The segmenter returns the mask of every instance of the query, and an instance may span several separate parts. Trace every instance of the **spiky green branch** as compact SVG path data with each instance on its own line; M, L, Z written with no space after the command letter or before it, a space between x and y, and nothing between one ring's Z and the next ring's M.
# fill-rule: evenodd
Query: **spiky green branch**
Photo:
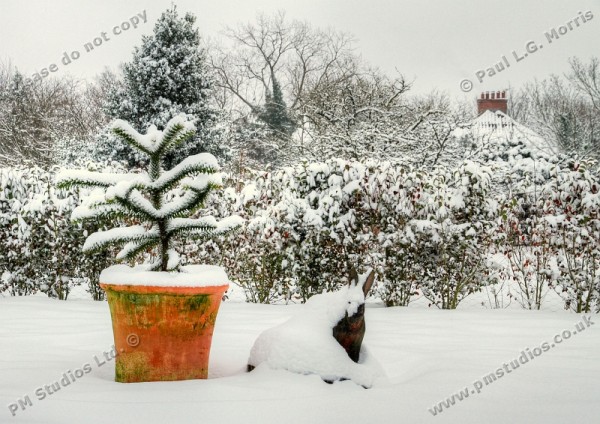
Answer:
M149 157L149 171L142 174L107 174L82 171L64 171L57 177L58 188L84 187L105 189L102 198L94 197L74 210L72 220L93 219L98 217L131 218L146 224L114 229L89 235L83 251L93 252L104 249L113 244L124 245L117 256L117 260L132 260L150 249L156 250L157 259L150 268L163 271L177 270L180 266L177 257L171 258L173 239L177 237L187 237L203 239L233 230L241 224L241 218L231 217L218 222L212 217L193 219L187 218L201 207L211 191L221 186L218 162L211 154L203 153L189 157L169 171L164 172L162 165L165 155L194 135L195 127L178 116L167 123L164 132L152 128L144 135L140 134L126 122L118 120L112 126L113 132L124 141ZM186 194L179 196L172 191L179 188Z

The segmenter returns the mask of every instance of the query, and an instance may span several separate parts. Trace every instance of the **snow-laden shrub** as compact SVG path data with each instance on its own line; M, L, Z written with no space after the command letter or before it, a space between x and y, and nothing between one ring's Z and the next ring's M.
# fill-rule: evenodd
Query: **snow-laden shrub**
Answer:
M271 173L263 172L227 190L213 207L227 209L223 214L238 213L248 220L234 240L221 239L200 249L188 248L188 255L204 257L218 254L234 280L244 288L249 301L306 300L316 293L334 290L347 283L346 270L353 266L358 268L373 267L378 273L378 294L387 305L407 305L414 296L424 290L433 304L443 307L455 307L463 297L477 290L484 284L495 281L485 268L480 253L492 220L488 211L495 209L486 196L490 176L473 164L466 164L454 173L418 172L385 162L331 160L321 163L305 163ZM445 252L441 255L434 254L436 249Z
M581 312L588 312L598 308L599 273L598 246L600 239L598 215L598 175L590 171L594 167L581 165L576 159L560 155L550 156L541 152L532 152L521 142L504 141L485 147L480 153L480 157L494 166L496 173L495 185L500 205L498 231L495 237L495 252L504 255L508 264L501 277L509 282L508 296L526 309L540 309L543 301L549 290L554 289L564 300L565 308Z
M488 259L487 248L494 227L495 215L497 208L496 202L488 196L491 178L491 170L471 162L465 162L454 171L440 170L434 173L426 186L418 208L417 214L409 223L407 230L412 241L412 247L418 253L417 262L422 271L421 286L424 296L432 303L443 309L455 309L466 296L480 290L482 286L496 283L498 278L496 270Z
M550 242L552 230L545 219L542 204L544 187L551 178L551 169L556 166L551 159L541 154L533 157L522 143L514 143L510 146L504 146L504 155L496 169L502 182L497 184L504 189L498 196L500 204L498 230L495 236L494 252L504 257L507 264L501 272L502 279L509 282L506 294L510 302L515 301L525 309L540 309L543 301L549 291L552 274L551 269L555 260L555 254Z
M552 286L565 301L565 308L587 313L600 311L600 179L582 164L575 162L563 167L555 167L552 180L544 188L544 219L552 229L551 242L555 249L557 268L552 275Z
M7 292L12 295L26 295L38 291L30 268L31 262L27 257L30 252L27 246L29 233L29 228L22 216L21 210L23 203L27 201L31 188L41 190L36 184L36 177L29 179L27 185L22 179L22 171L9 168L0 168L0 243L1 247L0 262L0 292Z
M414 248L413 241L406 230L410 222L417 214L424 190L424 186L428 178L426 173L413 171L405 168L392 166L387 163L382 165L376 174L371 178L371 182L368 186L372 206L367 211L372 214L371 226L377 249L372 253L379 280L377 294L387 306L407 306L414 296L419 294L422 273L418 262L419 253Z
M237 235L235 240L221 240L219 246L211 248L220 251L224 262L233 277L246 291L248 300L266 302L284 299L298 299L304 301L314 294L334 289L347 282L346 268L349 263L359 266L367 263L366 245L370 242L369 234L361 234L360 225L354 214L361 209L356 205L361 202L357 183L364 175L366 167L358 162L353 165L343 161L331 161L321 164L302 164L273 173L257 173L255 177L236 193L232 188L223 193L232 210L246 218L248 222Z
M504 256L507 261L507 265L501 272L502 278L511 281L511 288L507 294L510 300L514 300L526 309L541 309L542 303L550 288L552 273L552 267L555 262L554 250L551 245L551 239L552 229L536 206L536 202L532 204L528 197L515 197L505 201L501 209L500 220L496 237L496 251Z
M53 189L55 170L47 171L40 168L2 168L0 172L0 245L3 253L0 257L0 292L7 292L12 295L26 295L41 291L52 297L65 300L74 285L87 284L94 298L100 299L101 295L97 292L98 265L102 265L103 257L83 258L79 251L85 239L81 231L90 231L103 224L98 222L84 228L80 225L74 225L69 222L69 217L78 200L78 192Z
M350 269L351 265L362 268L371 262L369 247L373 240L372 233L368 227L370 215L365 214L369 200L363 189L372 171L368 164L350 163L338 159L323 163L303 164L274 175L273 185L278 186L279 194L278 202L267 212L268 216L280 225L281 235L286 242L285 259L290 265L296 285L296 294L304 301L315 294L336 289L347 282L346 270Z
M233 179L223 181L226 188L207 200L207 212L217 218L237 214L247 219L235 237L221 237L199 244L183 240L175 247L182 252L182 264L217 260L243 288L250 302L304 301L316 293L333 290L346 283L348 264L360 269L369 266L377 271L376 295L388 306L404 305L424 294L434 306L452 308L465 296L499 280L503 283L489 286L498 306L511 299L525 308L540 309L548 292L553 289L564 299L565 307L576 311L598 311L600 282L598 195L599 177L586 167L562 157L548 157L530 152L523 143L503 142L488 145L473 159L483 165L467 162L454 169L416 170L384 162L331 160L321 163L304 163L277 171L248 173L243 180ZM70 283L87 282L93 292L93 277L106 265L107 257L95 259L74 253L85 237L64 220L77 200L76 194L57 191L49 198L48 181L54 180L39 170L5 170L0 171L0 246L5 254L0 256L0 290L16 294L27 294L43 289L58 297L65 276ZM506 267L499 270L491 260ZM61 252L55 259L51 252Z

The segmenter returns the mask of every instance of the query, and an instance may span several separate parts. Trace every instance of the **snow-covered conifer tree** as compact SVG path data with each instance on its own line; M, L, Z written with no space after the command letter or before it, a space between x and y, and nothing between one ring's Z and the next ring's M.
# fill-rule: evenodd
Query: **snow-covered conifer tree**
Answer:
M156 23L152 35L143 37L141 46L135 48L132 61L123 66L123 81L110 92L106 110L111 117L125 119L138 131L145 131L150 124L162 129L171 118L184 113L188 119L193 121L198 130L196 135L190 142L176 150L172 150L165 158L165 167L169 169L187 156L205 151L221 156L224 152L221 140L223 135L219 132L219 112L209 104L212 79L205 52L201 45L199 32L195 25L196 17L188 12L183 18L179 16L175 6L162 14ZM138 162L134 159L127 158L131 162Z
M265 97L265 104L262 111L258 115L261 120L266 123L271 130L274 131L276 136L285 138L292 134L294 130L294 122L289 116L287 110L287 106L284 100L283 95L279 81L276 78L274 72L272 72L272 93L267 90Z
M207 152L188 157L168 172L163 170L163 162L166 155L194 136L195 127L180 115L168 121L164 131L158 131L153 125L145 135L140 134L127 122L118 119L112 125L113 132L130 146L146 155L149 160L149 169L147 173L110 174L75 170L64 170L57 178L57 185L63 189L75 186L96 188L85 202L74 210L71 220L94 219L100 217L126 217L128 222L136 222L140 224L93 233L87 239L83 247L84 252L96 252L114 244L125 245L117 256L117 260L130 260L152 248L157 252L157 259L148 266L150 270L171 271L180 270L179 256L172 247L174 239L182 236L201 239L233 230L241 224L241 218L233 216L217 221L211 215L195 219L188 217L200 208L211 191L221 185L220 167L215 157Z

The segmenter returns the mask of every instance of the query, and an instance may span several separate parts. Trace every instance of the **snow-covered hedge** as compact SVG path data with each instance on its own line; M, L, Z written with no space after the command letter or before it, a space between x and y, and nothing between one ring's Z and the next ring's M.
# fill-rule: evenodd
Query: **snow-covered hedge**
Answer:
M549 290L555 290L563 299L566 307L577 311L598 310L600 265L597 248L600 223L598 216L597 176L565 158L547 158L532 154L521 142L487 146L473 161L466 161L457 167L417 170L378 161L354 162L333 159L323 163L306 163L271 173L258 172L232 184L212 205L217 216L235 213L246 217L247 223L234 239L219 239L203 247L187 246L188 258L193 261L217 254L232 276L245 290L249 302L268 302L294 300L304 301L316 293L337 288L346 283L348 266L374 267L378 275L377 293L386 305L407 305L418 296L424 296L433 305L443 308L455 308L466 296L487 286L499 296L509 296L526 308L539 308ZM561 210L557 209L557 198L561 199Z
M556 253L557 269L552 274L551 286L561 294L565 302L565 307L580 312L600 312L600 179L579 163L573 163L561 172L557 172L544 193L543 204L544 218L551 228L551 244Z
M487 256L480 253L493 226L496 208L487 195L491 178L488 170L469 161L454 171L442 169L424 173L383 162L369 161L364 163L339 160L330 160L323 163L306 163L272 173L258 173L242 184L229 188L215 204L226 214L233 212L245 216L247 223L234 239L222 239L199 250L189 249L189 258L219 254L233 277L246 291L248 300L256 302L270 302L282 300L306 300L314 294L339 288L347 282L347 271L352 265L359 268L372 267L378 272L378 294L387 305L407 305L415 294L424 295L431 303L443 308L455 308L464 297L496 279L497 275L488 268Z
M500 217L495 238L495 252L503 256L508 264L501 273L501 280L513 285L506 294L526 309L540 309L547 294L553 289L563 299L565 308L580 312L600 312L600 223L599 216L600 198L598 194L600 187L598 174L591 171L594 167L592 163L582 163L575 158L558 156L552 157L527 151L521 143L501 143L488 149L484 157L495 164L498 171L496 186L503 189L498 197L500 205Z
M12 295L28 295L40 291L46 293L51 297L66 299L73 285L87 284L93 297L99 299L104 297L97 283L98 274L107 262L105 255L98 255L87 257L81 254L81 247L85 239L84 233L102 226L101 222L85 226L71 224L69 220L72 211L78 202L78 194L73 191L54 190L54 170L46 171L40 168L0 168L0 257L0 293L6 292Z
M590 168L574 160L536 156L519 143L499 143L483 149L478 156L454 168L416 170L384 162L331 160L321 163L305 163L273 172L256 172L225 182L226 188L207 200L206 212L218 218L238 214L247 221L233 237L221 237L202 243L186 242L181 247L183 263L220 263L243 289L249 302L305 301L314 294L335 289L346 283L349 266L376 269L377 294L386 305L407 305L417 297L425 297L431 305L453 309L468 295L486 287L499 308L507 298L533 310L540 308L548 292L557 291L567 309L586 313L600 310L600 181ZM41 290L58 297L66 297L69 285L84 282L97 291L97 275L107 263L107 258L89 258L79 252L85 238L81 230L67 221L77 201L76 193L53 191L51 174L38 169L5 169L0 171L0 262L1 290L17 295Z

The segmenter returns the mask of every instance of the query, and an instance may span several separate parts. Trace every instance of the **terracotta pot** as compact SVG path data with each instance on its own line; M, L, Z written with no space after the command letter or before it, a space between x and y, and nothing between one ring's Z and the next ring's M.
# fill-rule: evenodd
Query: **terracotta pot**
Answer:
M102 283L99 285L106 291L111 313L116 353L116 367L115 378L116 382L139 382L196 379L205 379L208 375L209 356L214 326L222 297L229 285L201 287L168 287L145 285L121 285Z

